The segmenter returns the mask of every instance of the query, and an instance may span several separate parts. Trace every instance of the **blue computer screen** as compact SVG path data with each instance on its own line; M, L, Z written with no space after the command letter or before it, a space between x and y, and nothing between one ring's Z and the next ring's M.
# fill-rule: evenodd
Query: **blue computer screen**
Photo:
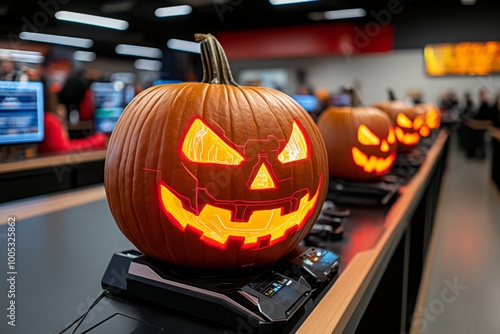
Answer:
M318 111L319 103L319 102L316 96L312 95L302 95L296 94L298 95L291 95L291 97L303 107L306 111L310 113Z
M42 141L44 137L44 115L43 84L40 82L28 82L0 81L0 145L27 143L33 143Z
M91 85L91 89L93 94L95 128L97 132L110 133L112 132L118 120L126 106L134 98L134 91L133 86L125 84L121 82L96 82Z

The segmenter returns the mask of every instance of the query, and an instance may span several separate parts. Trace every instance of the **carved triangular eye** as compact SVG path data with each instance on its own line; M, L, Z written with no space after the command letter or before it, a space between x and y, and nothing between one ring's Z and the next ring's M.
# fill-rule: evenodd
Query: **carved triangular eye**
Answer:
M358 140L361 144L365 145L369 145L371 146L380 144L380 140L366 125L362 124L358 127Z
M286 163L303 160L309 158L309 144L301 128L296 121L294 121L291 135L289 141L283 149L278 156L278 160L282 163Z
M203 163L223 164L230 165L238 165L245 160L243 156L233 148L204 123L201 119L198 118L194 120L185 136L182 146L182 151L187 158L192 162Z
M397 116L397 123L400 127L404 128L408 128L408 129L413 127L413 123L408 117L408 116L402 113L399 113Z

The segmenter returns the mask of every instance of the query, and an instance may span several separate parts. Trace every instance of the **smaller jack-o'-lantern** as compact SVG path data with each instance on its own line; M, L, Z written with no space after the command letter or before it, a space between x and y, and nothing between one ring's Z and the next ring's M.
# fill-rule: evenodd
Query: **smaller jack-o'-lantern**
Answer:
M328 154L329 172L332 177L353 180L375 180L390 171L395 160L396 154L396 136L390 118L384 113L374 107L363 107L356 92L352 87L345 88L351 97L351 107L331 107L324 111L318 120L318 127L324 139Z
M396 137L398 144L398 153L408 153L412 151L415 146L419 143L421 137L419 132L424 122L423 118L417 111L415 107L402 101L383 101L373 105L373 107L377 108L388 114L393 123Z
M424 104L419 104L415 106L418 113L422 118L424 122L420 129L420 135L423 137L428 137L431 131L440 127L441 119L441 113L439 107L433 104L428 103Z

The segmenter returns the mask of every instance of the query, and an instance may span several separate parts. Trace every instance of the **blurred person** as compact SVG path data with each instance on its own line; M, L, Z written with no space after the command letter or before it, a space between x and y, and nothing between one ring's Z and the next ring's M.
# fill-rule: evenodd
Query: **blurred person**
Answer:
M96 133L81 139L70 139L68 130L65 124L67 110L65 105L60 103L55 93L51 91L43 78L41 83L44 83L44 138L42 142L38 144L38 152L43 153L60 153L101 149L107 148L108 136L102 133Z
M4 58L1 62L0 67L0 80L5 81L17 81L16 63L12 60L8 58Z
M460 109L460 114L461 118L469 116L473 114L475 110L474 101L473 103L472 93L468 90L464 92L464 102L461 108Z
M493 122L495 117L495 113L490 103L490 93L488 89L484 88L483 88L479 91L480 105L475 115L474 114L474 119L480 120L484 120Z
M492 109L492 116L493 126L499 128L500 128L500 92L498 92L495 98L494 103Z
M454 90L447 90L449 91L445 92L441 98L440 105L440 109L444 112L453 112L459 105L458 99L456 94Z
M59 99L62 104L65 105L67 110L71 115L67 115L68 117L71 116L78 117L78 119L84 119L85 117L82 118L80 114L80 105L84 100L88 94L88 91L90 87L90 83L86 75L86 71L82 68L71 73L66 80L63 87L59 93Z
M477 157L480 159L485 159L487 151L486 134L486 130L481 123L479 127L470 125L465 127L465 135L469 138L466 138L466 149L467 157ZM490 102L490 94L489 90L485 88L481 88L479 91L479 98L480 104L475 113L470 118L469 122L476 121L488 121L493 123L494 117L494 112Z

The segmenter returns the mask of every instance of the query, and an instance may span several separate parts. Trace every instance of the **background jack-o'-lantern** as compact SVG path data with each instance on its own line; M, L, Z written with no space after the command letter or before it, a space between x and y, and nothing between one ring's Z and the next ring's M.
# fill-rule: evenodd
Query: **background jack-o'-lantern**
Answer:
M311 117L288 95L269 88L239 86L234 82L224 51L213 35L195 35L201 43L204 77L201 83L188 83L154 86L140 93L125 109L111 137L105 164L105 187L110 209L121 231L143 253L160 260L186 267L228 270L249 266L261 266L273 263L294 249L312 228L326 196L328 179L326 150L320 133Z
M402 101L384 101L373 104L373 107L377 108L388 114L393 123L397 141L398 143L398 153L408 153L412 151L415 146L419 143L421 137L419 132L424 121L417 111L414 106Z
M432 130L438 129L440 127L441 119L441 112L438 106L430 103L426 103L424 104L416 104L415 108L420 116L423 120L423 123L421 127L419 132L422 137L428 137Z
M347 87L346 92L351 96L351 107L331 107L324 111L318 120L318 127L324 139L328 155L330 176L350 180L374 180L390 171L396 157L396 144L395 133L390 119L384 112L372 107L363 107L355 90L351 87Z

